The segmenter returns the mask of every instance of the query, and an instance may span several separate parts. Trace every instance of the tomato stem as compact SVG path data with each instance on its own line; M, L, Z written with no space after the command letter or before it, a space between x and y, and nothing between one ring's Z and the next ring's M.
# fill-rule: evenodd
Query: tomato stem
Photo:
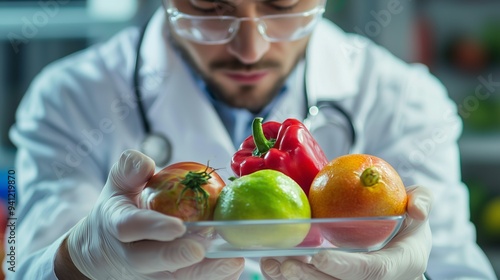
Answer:
M361 183L365 186L372 186L378 183L380 178L380 174L379 173L375 168L371 167L364 170L360 177Z
M183 180L179 182L185 186L185 187L181 192L177 200L177 207L182 200L186 198L186 191L191 190L194 194L192 198L196 201L196 205L197 209L201 212L201 216L204 216L206 208L208 210L208 202L210 194L201 186L208 183L211 178L211 173L215 171L208 172L208 165L205 170L201 172L196 172L190 171L185 175Z

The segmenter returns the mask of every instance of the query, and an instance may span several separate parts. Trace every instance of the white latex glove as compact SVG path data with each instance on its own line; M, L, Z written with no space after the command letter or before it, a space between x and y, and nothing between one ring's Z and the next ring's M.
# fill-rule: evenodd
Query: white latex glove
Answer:
M113 167L97 202L90 214L73 228L68 237L68 249L71 259L77 268L90 279L104 280L115 279L237 279L242 272L244 265L244 259L204 259L205 246L194 238L182 237L186 230L182 220L150 210L138 209L138 197L145 184L153 174L155 165L151 159L136 151L128 150L123 153L119 161Z
M425 272L432 244L430 227L427 219L432 205L432 193L427 188L415 186L408 188L407 192L409 197L407 209L408 214L398 234L382 250L366 253L353 253L338 251L323 251L313 256L308 260L301 261L296 258L287 258L283 260L272 258L262 258L261 263L261 269L267 280L302 279L306 280L321 279L328 280L335 279L350 280L348 279L358 280L367 279L371 280L384 279L423 279L423 273Z

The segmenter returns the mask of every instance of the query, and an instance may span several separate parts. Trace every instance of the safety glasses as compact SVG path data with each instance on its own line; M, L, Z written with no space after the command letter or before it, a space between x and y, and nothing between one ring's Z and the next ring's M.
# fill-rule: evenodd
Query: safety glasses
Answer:
M198 16L185 14L172 7L166 9L169 21L174 31L180 36L184 38L200 44L213 45L229 43L237 34L242 22L246 21L255 22L259 33L269 42L294 41L304 37L311 33L325 11L325 1L320 1L319 5L312 9L299 13L267 15L259 17L210 16Z

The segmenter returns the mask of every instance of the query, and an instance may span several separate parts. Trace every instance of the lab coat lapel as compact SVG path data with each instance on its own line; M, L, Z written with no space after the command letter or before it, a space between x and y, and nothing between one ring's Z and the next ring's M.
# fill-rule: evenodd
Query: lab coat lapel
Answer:
M216 168L224 168L220 171L223 177L231 176L229 167L231 157L235 150L228 133L224 125L207 97L196 85L186 66L174 50L166 43L165 34L169 31L165 27L165 18L162 11L153 16L145 35L142 49L149 51L142 53L143 63L140 71L142 84L153 76L156 83L154 90L150 90L150 102L146 112L151 124L152 131L162 134L168 138L174 148L170 163L182 161L194 161L202 163L207 163Z
M359 74L359 66L355 64L360 59L353 59L353 55L357 55L357 48L362 46L347 45L344 32L342 32L338 27L327 21L322 21L317 27L311 37L308 47L306 56L307 62L306 71L306 84L308 96L310 104L315 104L319 100L338 100L350 97L357 93L359 86L356 81Z
M305 62L301 61L294 70L287 81L287 91L284 96L280 99L266 120L271 120L275 121L282 122L288 118L295 118L301 120L304 118L306 110L305 102L304 87L304 80Z
M360 67L355 63L360 59L353 59L354 55L359 55L355 48L360 46L345 45L346 40L341 36L346 36L339 28L329 22L322 21L312 35L308 47L306 54L306 63L300 63L290 77L288 81L288 93L277 105L268 119L271 120L282 121L287 118L294 117L292 118L303 119L306 114L307 106L316 104L318 100L341 100L354 95L358 92L359 87L356 81L360 71ZM309 104L304 104L306 103L304 91L304 78L305 76L307 95Z
M151 108L149 114L149 118L154 121L152 124L152 130L160 132L169 138L174 148L172 162L190 160L205 163L209 160L211 165L217 168L227 167L230 162L230 158L235 151L235 149L225 128L218 115L205 95L195 85L191 77L182 65L177 64L177 70L166 80L160 96L155 102Z

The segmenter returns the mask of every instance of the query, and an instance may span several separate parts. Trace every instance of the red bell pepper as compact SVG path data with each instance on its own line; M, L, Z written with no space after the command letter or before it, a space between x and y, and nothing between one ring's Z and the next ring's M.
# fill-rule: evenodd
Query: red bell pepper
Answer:
M246 138L240 146L239 150L232 156L231 167L236 176L243 176L264 169L271 169L280 171L292 178L300 185L307 195L311 184L317 174L328 162L328 161L323 151L304 124L295 119L287 119L282 123L271 121L262 124L262 118L254 118L252 125L252 135Z

